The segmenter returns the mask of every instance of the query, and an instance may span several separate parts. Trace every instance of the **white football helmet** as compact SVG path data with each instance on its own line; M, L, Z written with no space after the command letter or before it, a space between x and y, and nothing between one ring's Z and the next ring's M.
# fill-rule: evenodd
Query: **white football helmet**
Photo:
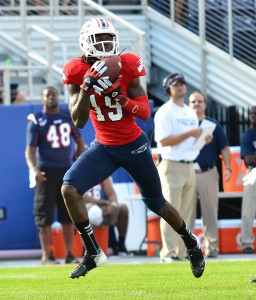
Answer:
M101 59L108 56L115 55L119 55L119 46L118 33L115 29L113 25L107 20L102 18L95 18L85 22L80 31L80 36L79 40L80 44L80 48L86 57L95 57ZM102 41L96 42L96 35L101 34L109 34L113 36L113 41L106 40L108 41Z

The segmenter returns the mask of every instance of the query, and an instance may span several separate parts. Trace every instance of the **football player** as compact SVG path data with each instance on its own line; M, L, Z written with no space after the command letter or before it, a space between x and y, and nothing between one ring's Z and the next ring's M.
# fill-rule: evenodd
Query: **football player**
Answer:
M149 209L164 219L182 238L187 248L192 271L195 277L201 277L204 271L205 261L197 237L190 232L177 210L166 201L163 196L158 172L152 157L147 136L135 122L135 117L145 120L150 116L149 100L140 82L140 76L145 76L146 72L141 58L131 53L119 54L119 45L118 34L113 25L106 19L95 18L86 22L82 27L80 33L80 47L83 53L82 57L73 59L64 66L63 75L63 84L66 84L69 95L69 108L74 124L80 128L84 127L89 117L91 118L96 134L94 143L78 159L67 172L64 177L62 192L69 213L87 249L81 262L75 270L70 274L70 278L78 278L94 268L106 263L107 258L96 242L88 217L88 213L82 199L83 193L102 181L122 166L131 176L139 188L143 201ZM116 82L110 82L108 76L103 76L107 69L105 62L100 62L101 59L113 55L120 55L122 67L119 77Z
M53 264L57 263L51 251L51 226L54 220L54 213L57 208L59 222L62 224L66 251L67 252L65 263L76 263L78 262L74 257L72 253L74 230L73 226L64 204L61 192L62 178L72 163L70 158L73 151L72 138L75 143L75 156L79 156L85 149L84 140L80 131L75 127L67 110L63 110L59 105L59 101L58 92L56 88L48 86L42 90L42 95L43 111L28 116L27 135L26 148L25 155L30 174L30 188L35 187L34 207L33 211L34 213L35 223L38 228L39 236L42 249L42 264Z

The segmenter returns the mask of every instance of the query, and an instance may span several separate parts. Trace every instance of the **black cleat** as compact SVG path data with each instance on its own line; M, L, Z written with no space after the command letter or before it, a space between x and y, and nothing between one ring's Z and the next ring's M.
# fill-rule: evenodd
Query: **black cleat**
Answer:
M190 260L191 269L194 276L197 278L201 277L203 274L205 266L205 262L204 257L200 248L199 240L198 240L197 236L193 234L193 235L197 241L197 245L193 248L187 251L189 260Z
M81 262L74 271L70 274L70 278L75 279L73 278L78 278L81 276L85 276L89 271L106 263L107 262L107 258L104 252L100 249L98 251L99 254L95 255L91 255L86 252Z

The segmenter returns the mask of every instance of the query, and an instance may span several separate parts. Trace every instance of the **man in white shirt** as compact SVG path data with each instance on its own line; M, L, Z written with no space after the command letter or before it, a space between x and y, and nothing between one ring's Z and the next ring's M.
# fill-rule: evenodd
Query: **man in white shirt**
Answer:
M193 231L194 224L190 224L194 217L196 210L195 196L196 190L195 171L193 166L193 162L199 154L199 150L193 148L196 138L200 136L201 130L198 126L198 119L196 113L184 103L184 97L186 93L186 81L182 74L176 73L166 77L163 83L165 90L170 96L170 100L161 106L155 115L154 121L155 123L155 139L159 153L162 159L158 167L161 180L164 197L179 211L191 231ZM183 260L185 255L185 249L180 238L171 227L162 218L160 224L162 243L162 248L160 252L160 258L162 262L172 262L172 260Z

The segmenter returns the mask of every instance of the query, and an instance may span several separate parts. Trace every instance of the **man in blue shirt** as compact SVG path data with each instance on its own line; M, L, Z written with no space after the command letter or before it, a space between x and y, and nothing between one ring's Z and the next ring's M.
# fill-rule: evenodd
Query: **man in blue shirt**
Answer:
M231 159L231 155L228 141L220 124L216 120L205 115L207 105L205 96L200 91L194 91L189 98L189 106L196 111L199 121L199 126L204 119L208 120L216 124L211 142L204 145L195 161L196 182L197 194L200 204L204 233L206 240L206 257L217 257L219 250L219 240L217 223L218 215L218 203L219 181L219 174L216 165L220 152L226 167L223 173L224 181L228 182L230 180L232 171L230 167Z

